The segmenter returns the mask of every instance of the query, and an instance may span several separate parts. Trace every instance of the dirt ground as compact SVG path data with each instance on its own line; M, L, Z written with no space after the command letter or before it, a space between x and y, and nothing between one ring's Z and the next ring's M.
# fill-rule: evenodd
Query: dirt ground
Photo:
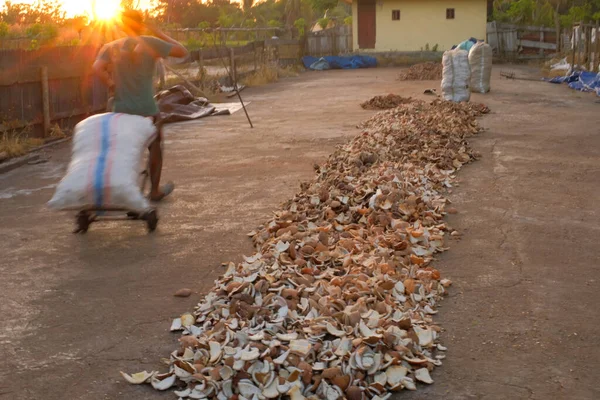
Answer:
M358 133L354 126L373 112L360 109L359 103L374 95L390 93L419 97L425 88L437 88L438 82L396 82L397 69L315 72L243 92L256 128L250 130L242 112L168 127L164 178L175 180L178 186L172 198L159 207L161 219L157 233L148 236L142 223L112 223L93 225L87 236L72 235L73 215L50 212L44 207L69 160L69 146L52 149L48 163L25 166L0 177L0 399L175 399L175 395L126 384L117 372L161 369L160 360L174 350L178 336L167 332L172 318L192 309L222 270L220 263L239 260L253 251L246 235L313 175L312 163L321 161L340 143ZM597 379L600 368L599 305L600 225L600 153L599 104L594 104L594 97L542 82L506 81L495 74L492 93L472 97L489 105L493 112L481 120L487 130L471 141L483 159L461 170L459 184L450 197L460 213L450 216L450 224L465 235L450 242L450 251L440 256L437 265L455 283L437 318L445 329L441 340L449 348L447 361L432 374L436 383L412 393L399 393L397 399L600 399ZM175 298L171 294L185 286L196 292L188 299Z

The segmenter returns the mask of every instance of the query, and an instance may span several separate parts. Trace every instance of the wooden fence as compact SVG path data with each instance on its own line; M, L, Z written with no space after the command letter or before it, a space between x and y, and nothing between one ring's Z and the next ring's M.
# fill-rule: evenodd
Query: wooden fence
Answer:
M585 23L576 24L573 28L571 39L571 53L569 62L573 65L580 65L591 71L599 72L600 64L600 22L595 24L583 24Z
M52 124L65 122L69 127L83 118L105 110L108 98L107 88L92 74L91 67L100 48L92 46L82 47L58 47L36 51L14 50L0 50L0 133L19 127L33 126L35 136L43 137L48 134ZM240 47L230 47L220 46L192 51L189 60L197 64L196 72L186 79L198 83L204 90L204 74L198 74L206 67L216 70L221 83L231 85L241 77L256 70L266 62L273 61L286 65L297 63L302 53L301 41L295 40L270 39L263 41L256 41ZM175 76L180 75L176 68L169 68L167 61L166 66ZM232 76L234 82L230 81L228 71Z
M185 44L193 40L199 42L204 41L207 46L213 46L215 43L225 45L228 41L241 42L263 41L271 38L274 36L279 36L285 33L285 29L274 27L272 28L219 28L215 29L189 28L171 29L164 31L171 37Z
M46 136L54 123L65 123L68 127L91 114L105 111L108 96L107 89L92 73L91 68L100 46L65 46L28 51L22 49L0 50L0 133L21 126L33 126L35 136ZM303 55L321 56L347 53L352 51L352 39L350 26L343 26L309 34L304 39L292 39L272 38L251 42L243 46L232 47L208 45L205 49L191 51L189 62L196 62L198 71L203 71L205 66L212 66L212 70L226 71L222 66L223 60L236 81L240 77L255 70L265 62L275 61L282 66L298 64ZM203 75L196 72L191 80L198 82L203 86ZM257 31L266 35L272 32L271 28ZM233 84L227 76L221 76L222 81ZM178 75L176 68L171 70L172 74ZM188 30L194 34L198 30ZM169 62L177 64L177 59Z
M306 54L317 57L332 55L337 55L350 53L353 49L352 32L352 26L344 25L328 29L309 33L306 38Z
M88 115L106 108L107 91L100 81L91 74L91 67L99 49L90 45L80 47L59 47L37 51L13 50L0 50L0 117L2 121L9 122L11 127L19 127L19 122L33 124L37 135L47 134L52 122ZM6 126L0 125L0 132L6 130Z
M565 31L560 28L552 28L536 26L521 26L510 24L500 23L493 21L487 24L487 41L492 47L497 55L503 58L512 59L527 59L544 58L551 54L558 53L565 45L568 40L568 33L565 40Z

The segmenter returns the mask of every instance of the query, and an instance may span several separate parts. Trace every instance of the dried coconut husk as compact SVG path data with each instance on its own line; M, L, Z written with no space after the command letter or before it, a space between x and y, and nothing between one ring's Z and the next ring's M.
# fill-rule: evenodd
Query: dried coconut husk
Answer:
M376 96L367 101L362 103L361 106L363 109L372 110L381 110L394 108L402 104L408 104L416 100L410 97L406 98L401 96L392 94L381 96Z
M445 251L444 242L449 230L444 220L447 201L444 194L460 168L475 158L466 139L481 130L475 118L488 109L481 106L437 100L431 103L416 102L378 113L360 125L361 133L336 151L318 169L314 179L301 185L301 191L284 205L267 223L250 233L257 252L240 264L229 263L225 273L195 309L193 316L186 314L172 322L172 330L183 332L180 349L171 353L169 374L146 373L123 376L131 383L149 382L160 391L178 383L180 389L175 394L182 398L247 398L334 399L351 398L385 399L392 392L405 388L415 390L417 382L432 384L429 371L442 364L444 347L439 342L440 329L432 320L450 282L433 264L434 254Z
M424 63L416 64L401 72L398 76L398 80L404 81L411 80L441 80L442 76L442 67L441 63L435 62L426 62Z

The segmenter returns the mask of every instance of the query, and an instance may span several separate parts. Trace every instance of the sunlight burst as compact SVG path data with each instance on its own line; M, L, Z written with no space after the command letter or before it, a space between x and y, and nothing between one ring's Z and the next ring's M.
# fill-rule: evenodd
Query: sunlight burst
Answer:
M93 5L93 13L96 18L100 20L109 20L115 18L118 14L120 10L120 0L97 0Z

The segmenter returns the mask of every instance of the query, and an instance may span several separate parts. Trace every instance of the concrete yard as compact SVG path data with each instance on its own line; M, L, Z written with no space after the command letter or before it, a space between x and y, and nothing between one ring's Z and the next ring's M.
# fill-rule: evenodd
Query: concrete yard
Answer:
M134 372L162 368L160 361L176 347L178 336L168 331L172 318L192 309L222 271L222 262L237 261L254 251L246 234L269 217L270 212L295 193L301 181L313 178L313 164L324 160L336 145L359 133L355 126L374 112L361 110L359 103L381 93L425 98L422 90L439 87L439 82L396 82L397 69L315 72L242 92L256 128L250 130L243 113L168 126L164 178L174 180L178 186L172 197L159 207L160 223L156 233L148 235L142 222L94 224L86 236L73 235L73 214L50 212L45 206L69 161L69 144L47 150L48 163L23 166L0 177L0 399L63 399L176 399L174 394L126 384L118 371ZM491 94L473 95L472 100L486 103L493 112L480 120L487 130L471 140L483 158L460 171L459 184L449 196L460 213L449 216L449 223L464 236L449 242L450 250L439 257L436 266L455 282L436 319L445 330L441 340L449 349L444 365L433 373L435 384L395 396L400 399L600 399L597 379L600 368L600 312L600 246L600 106L592 95L541 82L505 80L495 73ZM172 293L185 286L195 290L190 298L175 298ZM533 72L522 68L503 66L525 74Z

